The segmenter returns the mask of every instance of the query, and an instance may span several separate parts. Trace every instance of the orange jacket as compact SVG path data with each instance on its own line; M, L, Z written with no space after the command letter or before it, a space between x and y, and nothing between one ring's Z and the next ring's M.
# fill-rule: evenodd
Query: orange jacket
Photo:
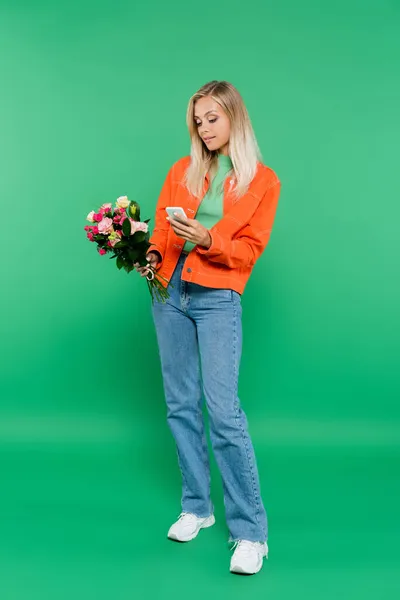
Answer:
M209 249L196 245L188 255L182 271L182 280L209 287L232 289L242 294L255 263L265 248L269 240L276 211L280 188L280 181L272 169L258 162L258 169L246 192L237 202L230 190L235 179L227 178L224 183L223 216L209 231L213 240ZM179 206L184 209L188 217L194 219L202 198L206 193L210 183L209 173L206 174L203 189L203 196L199 199L191 195L182 183L184 173L190 162L190 156L185 156L173 164L167 175L160 193L156 208L154 230L149 240L151 245L148 251L155 250L161 254L162 259L157 268L157 272L169 281L178 262L185 240L176 235L167 219L165 208L169 206ZM166 287L167 283L160 279L161 283Z

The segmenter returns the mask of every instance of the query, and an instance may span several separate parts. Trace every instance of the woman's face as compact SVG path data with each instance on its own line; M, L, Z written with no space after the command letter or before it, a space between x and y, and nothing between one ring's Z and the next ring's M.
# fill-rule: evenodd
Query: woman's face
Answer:
M209 95L196 101L194 107L194 120L199 135L206 147L210 150L217 151L228 156L230 129L230 124L228 116L221 106L214 100Z

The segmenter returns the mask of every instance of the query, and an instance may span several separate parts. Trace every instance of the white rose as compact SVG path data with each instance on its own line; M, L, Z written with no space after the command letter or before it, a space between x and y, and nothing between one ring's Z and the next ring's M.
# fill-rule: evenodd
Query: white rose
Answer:
M93 223L94 221L93 217L95 213L96 212L92 210L88 215L87 214L86 220L88 220L88 221Z
M129 201L127 196L122 196L118 198L116 202L116 206L120 208L127 208L128 204L129 206Z

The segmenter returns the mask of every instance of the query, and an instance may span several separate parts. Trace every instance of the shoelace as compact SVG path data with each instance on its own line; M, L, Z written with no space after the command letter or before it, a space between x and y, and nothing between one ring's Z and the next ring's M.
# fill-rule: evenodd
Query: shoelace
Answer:
M254 547L258 549L258 544L254 545L254 542L246 541L248 540L238 540L233 543L233 544L230 550L233 550L237 548L239 553L245 556L250 556L251 552Z
M179 516L178 515L178 520L180 521L186 516L190 517L191 520L196 519L195 515L191 513L185 512L181 512Z

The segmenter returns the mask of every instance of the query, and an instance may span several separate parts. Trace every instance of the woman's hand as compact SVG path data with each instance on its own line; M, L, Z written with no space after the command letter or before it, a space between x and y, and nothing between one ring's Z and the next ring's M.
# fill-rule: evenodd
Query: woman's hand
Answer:
M152 267L156 270L157 265L160 261L160 255L156 252L151 251L153 252L149 252L146 256L147 261L150 263L150 267ZM137 261L134 265L135 269L140 273L142 277L146 276L149 272L149 267L141 267Z
M178 220L167 217L167 219L170 223L175 233L180 237L194 244L199 245L208 249L211 245L211 236L208 229L195 219L185 219L180 217Z

